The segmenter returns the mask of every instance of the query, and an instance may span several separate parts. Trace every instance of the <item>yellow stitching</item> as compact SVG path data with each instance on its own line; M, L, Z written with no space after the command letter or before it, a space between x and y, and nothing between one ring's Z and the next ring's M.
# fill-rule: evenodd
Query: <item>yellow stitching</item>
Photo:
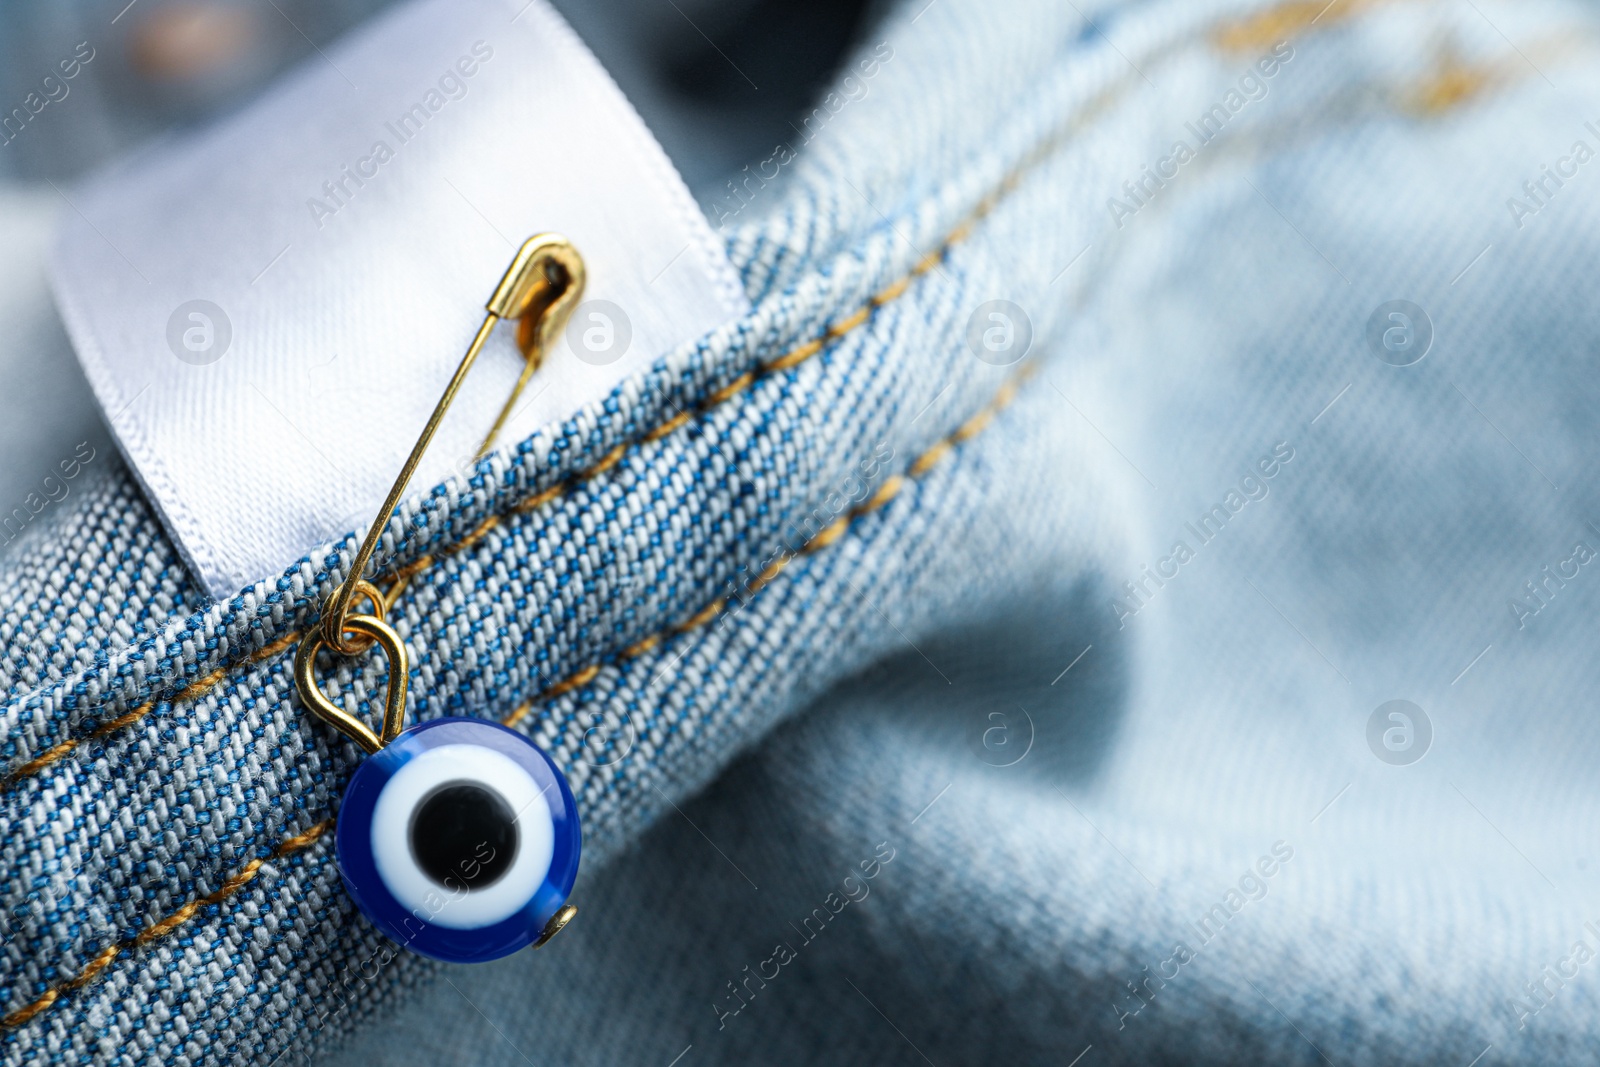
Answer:
M906 292L911 280L933 268L953 246L968 234L972 221L985 217L1003 197L1020 183L1021 175L1049 155L1063 139L1058 135L1042 140L965 219L950 231L940 249L924 257L906 274L869 299L868 308L881 306ZM0 780L2 790L62 759L84 741L136 723L162 701L156 698L79 738L65 739ZM1248 22L1225 26L1212 37L1222 47L1244 47L1237 42L1248 39L1247 31L1265 34L1264 21L1278 13L1283 25L1296 30L1317 20L1315 10L1307 14L1302 10L1318 4L1292 0ZM610 467L629 446L619 445L596 465L513 506L511 510L525 513L567 494L580 483ZM804 342L783 356L758 368L762 375L788 369L824 350L827 341L842 336L830 330L821 337ZM738 394L755 381L757 372L747 372L708 396L701 406L704 411ZM300 631L293 631L237 664L219 669L225 672L247 667L299 640ZM689 414L681 411L639 439L642 443L656 440L690 421ZM431 554L398 571L398 581L406 583L427 568L416 565L426 560L431 567L437 560ZM194 684L165 699L174 702L201 697L220 677L201 688ZM1087 106L1088 116L1094 115L1116 97L1109 89L1095 97ZM1342 0L1352 12L1381 0ZM845 321L859 326L871 317L858 312ZM1086 117L1082 115L1067 128L1077 128ZM1284 32L1274 27L1272 34Z
M614 447L596 463L580 473L580 480L588 480L595 477L614 466L621 460L630 446L627 442Z
M649 431L642 439L646 442L652 442L666 436L680 427L688 423L691 417L687 411L680 411L677 415Z
M816 338L797 347L778 359L765 365L767 370L773 372L784 370L803 362L822 350L825 344L825 338Z
M909 285L911 280L909 275L905 275L873 296L871 300L874 306L882 306L893 301L905 292Z
M884 481L869 499L855 509L856 513L863 514L882 507L896 496L903 488L906 479L901 475L893 475Z
M852 330L866 322L874 309L869 299L868 304L864 305L851 315L844 319L829 325L826 331L828 337L836 339L843 336Z
M979 413L960 427L951 437L952 442L959 443L981 432L987 425L992 416L991 412L985 411Z
M387 590L382 591L382 607L385 615L392 609L397 602L399 597L410 584L411 580L411 575L397 575Z
M520 512L529 512L563 495L568 487L565 483L558 483L523 501L514 506L513 510Z
M215 892L188 902L170 914L146 927L133 937L104 949L71 978L58 983L27 1005L0 1018L0 1027L12 1028L23 1024L55 1003L61 995L89 984L109 967L120 956L168 935L191 919L203 908L222 903L255 878L265 861L259 858L251 861L229 878ZM305 848L325 835L336 823L330 817L301 834L287 838L275 848L270 858L280 858Z
M837 541L855 520L882 507L901 493L908 483L908 477L896 474L885 480L871 497L818 532L796 551L773 559L746 585L746 592L751 596L778 576L797 555L813 553ZM915 476L926 472L951 450L955 442L969 440L989 424L994 416L1014 400L1019 382L1031 376L1035 369L1030 365L1002 385L986 407L951 434L932 445L907 468ZM630 660L656 646L667 637L690 632L715 619L727 605L727 598L718 597L690 618L644 638L622 650L617 660ZM513 727L531 712L535 704L569 692L593 680L602 668L602 664L591 664L520 704L501 720L504 726Z
M397 583L409 582L412 577L426 570L436 562L435 558L430 554L418 558L395 572L395 578Z
M709 621L721 612L726 603L726 598L718 598L707 605L693 616L681 623L675 625L672 629L674 633L684 633L692 630Z
M1476 98L1488 89L1509 85L1526 76L1533 58L1558 60L1579 45L1568 36L1551 35L1520 48L1517 57L1475 64L1464 63L1451 49L1441 49L1436 58L1434 68L1423 80L1399 93L1399 106L1420 117L1435 117Z
M491 515L456 543L441 549L444 554L454 555L470 547L501 523L501 515Z
M1320 22L1327 25L1350 18L1384 1L1378 0L1292 0L1240 20L1224 22L1209 35L1217 47L1233 52L1256 51L1272 47L1298 32Z
M65 757L84 742L107 736L138 722L165 699L173 703L202 696L227 676L230 670L254 664L279 653L297 642L302 631L293 631L264 646L232 668L218 668L180 690L168 698L151 700L99 726L80 737L66 739L20 767L0 783L0 788L6 788Z
M623 660L630 660L639 657L654 647L663 639L659 633L649 635L624 649L620 655Z
M809 554L826 547L834 542L847 531L849 524L849 517L841 516L820 531L801 547L800 551Z
M912 275L921 275L937 266L944 257L945 249L941 248L923 257L912 269Z
M551 687L551 692L559 695L586 683L598 675L600 669L599 665L591 665Z
M766 565L761 572L749 581L746 588L747 594L752 595L758 592L781 573L792 557L784 556L773 560Z
M920 456L908 469L908 476L915 478L920 477L935 465L941 459L952 450L952 446L946 441L941 441Z
M717 405L740 393L755 381L755 372L745 372L726 385L710 394L707 400L707 405Z

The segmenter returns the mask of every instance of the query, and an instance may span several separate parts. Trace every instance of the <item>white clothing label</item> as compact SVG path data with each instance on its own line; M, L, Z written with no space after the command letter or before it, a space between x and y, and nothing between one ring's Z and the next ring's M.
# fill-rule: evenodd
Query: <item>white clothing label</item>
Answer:
M370 522L484 314L483 306L523 239L540 232L564 233L585 259L588 285L571 327L547 355L497 442L508 445L596 400L668 351L749 310L726 254L664 153L599 63L544 0L421 0L390 11L308 62L243 111L196 135L158 143L73 191L51 265L55 288L72 340L120 446L201 582L216 599L282 571L318 545ZM513 324L502 324L487 345L409 488L424 491L470 461L522 369Z

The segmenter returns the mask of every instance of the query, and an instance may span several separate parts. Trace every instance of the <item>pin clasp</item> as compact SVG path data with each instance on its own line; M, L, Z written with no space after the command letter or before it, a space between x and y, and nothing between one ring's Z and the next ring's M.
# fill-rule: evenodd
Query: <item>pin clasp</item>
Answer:
M587 278L583 259L571 242L559 234L544 233L525 240L487 302L485 318L443 392L368 531L345 578L325 602L317 634L304 638L302 656L306 664L295 672L302 700L313 712L372 752L390 740L390 721L403 714L407 684L406 657L397 635L383 620L390 604L362 574L427 448L496 324L503 319L518 320L517 342L525 360L517 382L478 450L478 459L488 452L514 410L516 401L581 299ZM311 668L317 647L326 647L348 656L369 650L375 642L384 645L391 667L383 734L379 735L342 712L332 716L327 710L335 707L320 690ZM372 604L372 614L354 613L354 604L363 599ZM398 656L390 644L399 645Z

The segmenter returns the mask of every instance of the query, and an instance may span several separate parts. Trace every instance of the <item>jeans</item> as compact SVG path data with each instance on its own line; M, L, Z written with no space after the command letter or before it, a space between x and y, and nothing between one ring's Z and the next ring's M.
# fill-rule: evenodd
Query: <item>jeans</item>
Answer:
M1596 1042L1596 995L1584 979L1595 789L1584 563L1597 496L1587 481L1595 319L1582 253L1600 222L1573 144L1597 109L1587 9L1564 5L1164 2L1092 6L940 0L895 7L875 33L890 49L861 93L844 86L789 162L709 204L755 309L582 412L405 501L374 561L377 575L406 583L390 616L412 651L410 720L478 714L524 730L567 770L587 832L575 924L543 950L465 971L398 953L356 913L341 887L328 831L359 750L304 714L289 674L295 644L354 553L354 537L312 550L296 569L216 605L201 600L127 474L108 461L41 523L4 579L5 767L0 997L8 1062L270 1063L315 1055L390 1062L1085 1062L1589 1062ZM323 684L353 711L382 699L383 662L340 659Z

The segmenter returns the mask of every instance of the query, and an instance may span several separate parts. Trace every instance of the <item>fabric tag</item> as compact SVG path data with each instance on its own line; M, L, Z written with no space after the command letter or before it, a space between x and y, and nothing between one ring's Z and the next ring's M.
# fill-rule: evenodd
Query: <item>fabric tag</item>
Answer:
M51 263L56 294L77 353L120 446L196 575L216 599L285 569L318 544L369 524L484 314L483 305L525 237L552 230L570 238L587 263L585 300L531 382L497 443L512 443L598 399L669 350L745 313L749 306L720 244L667 157L602 67L545 0L423 0L392 10L298 69L246 109L204 132L158 143L73 190ZM468 465L522 368L513 324L502 324L486 347L409 488L420 491Z

